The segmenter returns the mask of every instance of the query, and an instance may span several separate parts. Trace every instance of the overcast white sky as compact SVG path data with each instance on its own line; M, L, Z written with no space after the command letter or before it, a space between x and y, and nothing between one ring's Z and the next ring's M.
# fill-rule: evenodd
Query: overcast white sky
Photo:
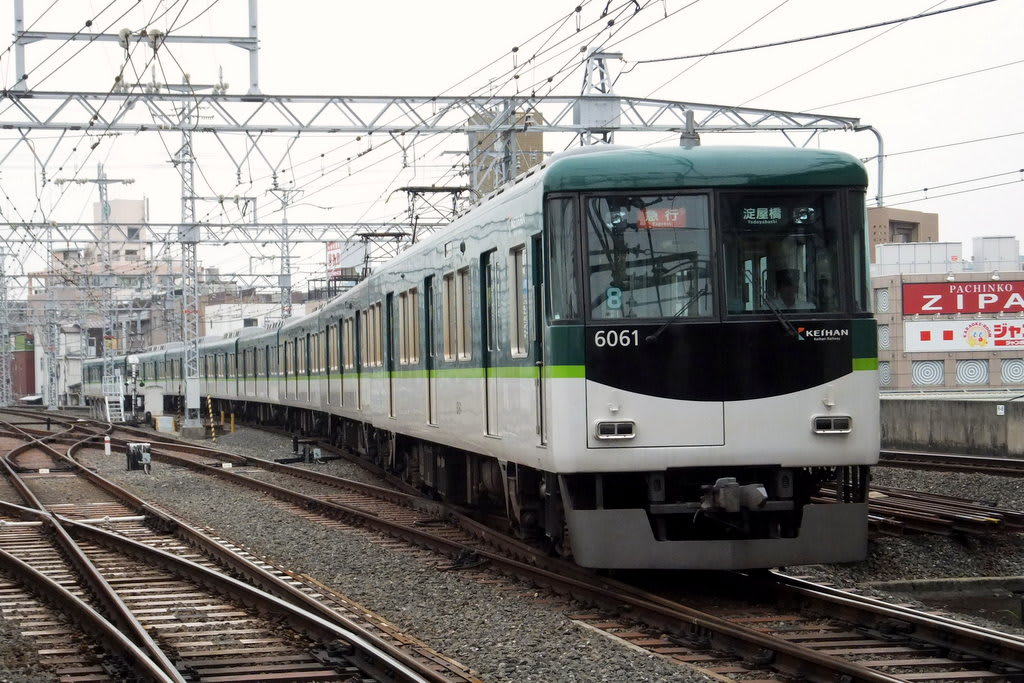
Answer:
M519 87L554 77L554 94L578 94L583 81L581 45L623 52L624 63L613 67L618 95L835 114L857 118L881 132L885 143L885 204L939 214L940 240L963 243L969 257L974 236L1020 235L1024 202L1024 123L1020 117L1024 68L1024 2L1001 0L909 22L784 46L660 64L640 64L644 60L749 46L843 30L965 4L970 1L864 0L848 3L803 0L638 0L643 10L634 14L632 0L612 0L605 18L606 0L522 0L504 3L461 0L363 2L259 0L260 86L264 94L414 95L514 93L507 76L514 63L521 66L544 44L566 50L556 59L539 58L520 72ZM407 206L402 195L384 201L399 185L466 182L443 172L457 157L440 153L467 149L464 137L423 140L412 153L417 162L404 169L382 140L374 153L347 165L343 159L367 144L337 137L302 140L282 166L281 178L307 193L289 213L289 221L397 220ZM150 27L190 35L248 35L247 0L25 0L26 25L35 30L74 31L94 17L93 32ZM47 169L47 177L93 177L101 160L109 177L133 177L135 185L111 187L111 198L148 197L154 223L180 219L180 183L168 159L178 138L137 135L103 139L95 150L71 137L57 145ZM78 186L61 194L41 186L39 169L23 146L0 167L0 208L13 220L90 221L95 185ZM29 86L41 90L108 91L125 55L113 45L68 45L40 41L28 47ZM184 69L196 83L215 83L221 66L231 94L247 90L248 63L245 51L229 47L166 45L157 79L178 82ZM266 167L249 167L241 177L214 143L197 143L199 193L259 195L263 220L276 220ZM847 151L865 160L877 153L874 136L864 132L822 134L813 145ZM228 271L244 271L257 246L226 249L200 248L201 262ZM789 144L777 133L705 136L703 144ZM13 50L0 55L0 76L6 89L15 82ZM310 250L297 269L313 277L322 266L320 251ZM676 145L676 139L651 135L617 139L617 143ZM13 35L13 1L0 10L0 35ZM197 214L216 221L239 217L201 204ZM569 140L549 135L544 147L560 151ZM53 134L39 134L38 150L53 150ZM877 194L876 162L871 159L869 198ZM2 154L11 147L11 134L0 134ZM139 50L134 68L141 68L148 56ZM343 168L326 177L315 170Z

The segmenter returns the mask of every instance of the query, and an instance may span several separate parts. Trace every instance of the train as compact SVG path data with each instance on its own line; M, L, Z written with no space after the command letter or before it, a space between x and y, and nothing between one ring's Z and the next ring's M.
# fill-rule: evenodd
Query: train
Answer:
M605 145L560 152L487 196L444 229L410 247L353 287L307 315L199 340L202 400L247 419L317 434L378 463L436 498L504 516L511 530L587 567L613 569L747 569L863 560L867 553L869 468L877 462L880 438L876 327L870 300L865 167L851 155L830 150L743 146L634 148ZM171 408L181 404L183 345L173 342L116 362ZM89 401L101 401L101 359L85 365L84 391Z

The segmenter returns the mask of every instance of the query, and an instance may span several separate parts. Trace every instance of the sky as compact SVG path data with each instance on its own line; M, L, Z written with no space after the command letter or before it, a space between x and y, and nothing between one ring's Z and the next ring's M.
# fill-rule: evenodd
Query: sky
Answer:
M1024 176L1024 124L1020 117L1024 68L1024 1L999 0L867 30L849 30L967 4L971 1L861 0L853 4L807 0L521 0L505 3L459 0L364 2L258 0L259 82L261 93L279 95L460 95L509 94L534 88L557 95L578 95L583 85L583 54L594 47L622 53L623 61L610 63L616 95L857 117L878 131L885 143L883 204L939 214L939 240L963 243L964 256L971 256L973 237L1021 235ZM274 166L280 186L295 190L288 222L403 221L407 200L394 189L406 185L466 183L450 169L467 147L464 135L423 138L403 152L393 142L337 136L269 137L259 145L267 158L234 165L214 140L196 140L198 195L255 196L261 221L280 220L280 205L271 190ZM91 221L96 184L52 184L53 178L93 178L101 161L109 177L134 179L134 184L110 186L110 198L147 198L153 223L180 220L181 182L170 160L180 136L149 134L89 137L41 132L30 134L37 161L12 131L0 131L0 208L9 220ZM233 46L166 44L155 61L145 48L132 53L130 62L114 43L40 41L26 48L29 87L39 90L107 92L123 64L127 80L181 82L183 71L195 83L227 82L227 93L242 94L248 89L248 54ZM248 36L248 0L24 0L26 23L32 30L73 31L116 32L121 28L156 28L181 35ZM276 248L257 245L201 245L200 262L223 272L274 271ZM809 145L846 151L864 160L870 175L869 199L878 195L877 139L869 132L830 132L816 136ZM703 145L789 145L778 132L704 135ZM296 249L296 288L307 278L323 277L323 247L306 246ZM213 223L243 218L237 206L200 202L196 215ZM834 33L838 35L784 45L674 61L648 62ZM654 146L679 144L673 135L618 135L616 143ZM13 33L13 3L5 3L0 13L0 50L8 47ZM0 78L7 89L17 81L12 48L0 53ZM39 248L19 254L18 266L30 270L42 257ZM545 137L545 150L560 151L574 141L554 134Z

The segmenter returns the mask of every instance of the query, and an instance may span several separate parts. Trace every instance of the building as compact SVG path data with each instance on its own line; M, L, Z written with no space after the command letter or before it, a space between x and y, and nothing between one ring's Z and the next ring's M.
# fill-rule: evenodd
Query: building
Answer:
M870 261L874 264L877 245L896 243L921 243L938 242L938 214L886 207L872 207L867 210L870 239Z
M1024 389L1024 280L1018 240L1011 237L989 237L973 240L974 260L964 261L958 244L936 242L928 243L881 244L876 246L872 282L878 330L879 382L881 391L955 391Z

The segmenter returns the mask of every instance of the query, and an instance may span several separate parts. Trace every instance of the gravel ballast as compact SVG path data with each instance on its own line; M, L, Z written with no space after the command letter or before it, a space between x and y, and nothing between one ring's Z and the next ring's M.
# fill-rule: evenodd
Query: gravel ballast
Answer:
M519 591L500 590L455 571L438 572L435 560L373 542L371 535L321 527L273 506L251 492L155 461L152 475L124 471L124 454L107 457L94 451L81 459L107 477L130 488L143 498L166 506L177 514L216 529L218 533L279 564L308 575L363 604L440 651L464 663L488 681L616 681L711 680L700 673L652 655L642 654L568 620L567 611L535 600L544 598L524 583ZM933 536L908 537L878 537L871 541L869 559L862 563L794 568L790 571L844 587L863 587L867 582L943 577L1024 575L1024 542L1018 535L965 543ZM952 475L883 468L874 469L874 483L981 500L1012 509L1024 509L1024 480L978 475ZM245 428L202 444L267 459L292 456L290 440ZM309 467L328 473L379 484L374 477L355 465L337 460Z
M540 601L548 596L524 584L518 591L501 590L454 571L437 571L437 560L423 560L417 552L389 548L369 540L368 535L323 527L269 505L268 501L238 487L155 461L152 474L124 471L124 456L95 454L81 458L102 475L135 491L141 498L167 506L177 514L216 529L218 533L298 573L307 574L374 611L437 650L476 670L485 681L704 681L712 679L660 657L639 652L576 624L562 611ZM231 435L218 438L217 447L270 459L291 456L290 444L283 438L243 429ZM315 467L345 477L360 468L338 460Z

